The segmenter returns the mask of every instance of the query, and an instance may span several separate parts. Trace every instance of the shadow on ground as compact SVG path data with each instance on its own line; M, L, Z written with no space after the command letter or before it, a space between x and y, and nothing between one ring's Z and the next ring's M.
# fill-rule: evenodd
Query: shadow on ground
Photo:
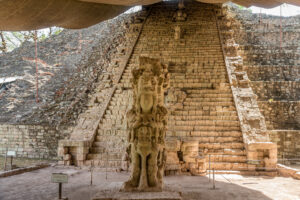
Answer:
M56 172L63 172L69 174L69 183L63 185L63 194L71 200L89 200L93 196L100 192L105 194L118 192L123 182L129 178L129 173L121 173L111 172L107 173L107 180L105 172L99 172L95 171L93 174L93 186L90 186L91 174L88 170L80 170L73 168L68 168L50 167L47 168L10 177L4 178L0 178L0 200L17 200L21 199L32 200L51 200L57 197L58 185L51 182L51 173ZM166 191L172 191L181 192L183 200L239 200L243 199L252 200L287 199L300 199L300 192L296 189L300 187L300 182L289 178L285 178L277 177L272 179L268 179L260 177L244 177L236 175L216 175L216 189L212 190L212 184L207 177L193 176L169 176L164 179Z

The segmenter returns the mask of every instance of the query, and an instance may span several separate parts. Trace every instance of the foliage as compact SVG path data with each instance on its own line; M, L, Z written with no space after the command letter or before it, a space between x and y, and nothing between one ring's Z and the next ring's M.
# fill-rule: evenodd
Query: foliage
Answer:
M41 41L51 36L52 35L57 35L64 29L57 27L50 27L50 28L38 30L36 31L24 31L12 32L0 31L0 53L12 51L14 49L19 47L25 42L33 42L35 41L35 37L37 37L37 41Z

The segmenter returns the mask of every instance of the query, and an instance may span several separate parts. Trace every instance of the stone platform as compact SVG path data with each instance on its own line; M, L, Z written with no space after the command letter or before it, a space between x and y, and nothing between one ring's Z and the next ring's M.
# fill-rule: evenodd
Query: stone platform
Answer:
M98 194L91 200L183 200L178 192L169 192L165 191L167 192L136 192L132 193L126 192L120 192L112 194Z

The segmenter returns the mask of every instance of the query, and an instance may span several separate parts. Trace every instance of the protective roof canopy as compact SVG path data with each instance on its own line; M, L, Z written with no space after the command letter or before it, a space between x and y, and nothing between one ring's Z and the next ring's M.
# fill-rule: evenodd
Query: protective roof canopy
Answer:
M98 23L107 19L115 17L131 7L137 5L147 5L156 3L162 0L0 0L0 30L14 31L21 30L31 30L54 26L74 29L87 27ZM274 7L282 4L283 3L288 3L300 6L300 0L232 0L232 2L248 7L252 5L268 8ZM228 0L197 0L195 1L206 3L224 3Z

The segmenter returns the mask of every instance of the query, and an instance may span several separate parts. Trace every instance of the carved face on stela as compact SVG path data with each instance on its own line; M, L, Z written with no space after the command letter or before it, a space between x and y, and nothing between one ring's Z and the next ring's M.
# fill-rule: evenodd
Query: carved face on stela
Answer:
M140 105L143 112L144 113L150 113L154 105L154 99L156 94L157 88L157 76L155 76L152 70L152 65L149 63L145 63L143 66L144 69L141 75L138 80L138 91L140 95Z
M136 99L135 105L137 106L137 109L140 108L142 113L146 114L150 114L157 106L163 102L163 88L167 88L168 84L167 65L162 65L159 59L150 58L146 57L139 57L139 67L132 71L133 77L133 81L134 91Z

